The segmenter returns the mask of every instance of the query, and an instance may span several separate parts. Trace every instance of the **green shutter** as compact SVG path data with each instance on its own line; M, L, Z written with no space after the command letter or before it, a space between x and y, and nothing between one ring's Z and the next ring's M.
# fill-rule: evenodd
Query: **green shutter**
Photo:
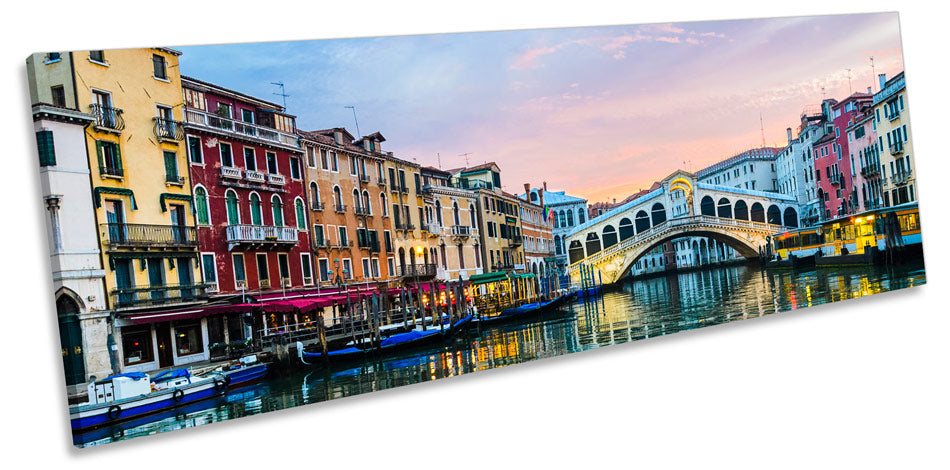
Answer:
M56 165L54 143L53 138L53 134L51 130L42 130L36 132L37 145L39 156L41 166L51 166Z
M196 192L195 196L198 224L205 225L209 223L208 219L207 206L207 194L203 189L199 188Z
M297 226L299 230L306 230L306 222L305 218L303 205L302 201L298 200L296 202L296 210Z
M116 169L118 170L122 170L123 168L121 154L120 149L120 145L117 143L110 143L113 147L114 152L116 159Z
M96 143L96 148L98 159L100 171L105 167L104 161L103 148L103 142L97 140Z
M176 160L176 154L173 152L168 152L164 152L164 157L166 176L166 181L171 182L177 182L178 180Z

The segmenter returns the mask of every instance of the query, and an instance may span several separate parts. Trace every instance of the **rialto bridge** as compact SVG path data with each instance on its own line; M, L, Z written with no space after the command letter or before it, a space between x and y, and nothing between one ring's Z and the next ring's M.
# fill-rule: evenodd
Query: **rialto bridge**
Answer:
M698 182L693 174L679 170L662 180L660 188L613 209L577 227L566 236L570 265L568 269L574 284L580 283L580 266L592 267L604 284L612 284L626 275L639 258L661 244L674 239L688 237L705 237L724 243L746 258L756 258L767 244L770 235L798 226L799 207L795 198L784 194L727 187Z

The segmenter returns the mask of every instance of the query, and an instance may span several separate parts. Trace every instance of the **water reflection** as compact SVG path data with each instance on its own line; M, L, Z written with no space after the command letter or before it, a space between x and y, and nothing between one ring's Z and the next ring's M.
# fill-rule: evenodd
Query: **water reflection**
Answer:
M286 376L273 378L264 383L166 414L147 424L130 423L79 436L77 444L92 445L184 428L287 408L499 367L753 317L843 300L924 284L927 278L921 265L888 269L864 267L806 271L769 271L741 266L715 269L635 281L594 301L582 301L563 307L560 311L520 323L470 331L444 344L382 360L371 360L357 366L333 370L302 370Z

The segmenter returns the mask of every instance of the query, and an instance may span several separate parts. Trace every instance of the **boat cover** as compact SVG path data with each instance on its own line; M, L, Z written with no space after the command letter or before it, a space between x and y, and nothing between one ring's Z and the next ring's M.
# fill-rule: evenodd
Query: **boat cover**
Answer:
M154 382L165 381L183 377L188 379L190 376L190 372L186 369L175 369L173 370L166 371L156 376L151 380Z
M148 376L142 372L129 372L125 373L113 375L99 381L99 382L103 382L111 380L115 378L124 377L131 378L136 380L145 378Z

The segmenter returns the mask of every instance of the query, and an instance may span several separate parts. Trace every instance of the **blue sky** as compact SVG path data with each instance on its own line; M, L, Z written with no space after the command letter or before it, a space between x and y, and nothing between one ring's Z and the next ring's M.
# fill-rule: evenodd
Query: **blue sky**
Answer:
M519 193L524 182L568 191L595 201L624 197L681 167L694 170L761 143L760 112L768 145L785 145L785 127L796 127L801 109L826 97L843 98L851 91L865 91L874 81L869 59L873 55L877 73L891 75L903 69L897 14L871 14L432 35L182 47L181 73L279 103L273 80L285 83L288 111L298 117L298 127L305 130L344 126L356 133L350 106L356 106L361 133L382 132L388 139L383 148L420 164L436 166L439 152L443 169L464 166L462 153L471 152L470 164L495 161L502 167L504 188Z

